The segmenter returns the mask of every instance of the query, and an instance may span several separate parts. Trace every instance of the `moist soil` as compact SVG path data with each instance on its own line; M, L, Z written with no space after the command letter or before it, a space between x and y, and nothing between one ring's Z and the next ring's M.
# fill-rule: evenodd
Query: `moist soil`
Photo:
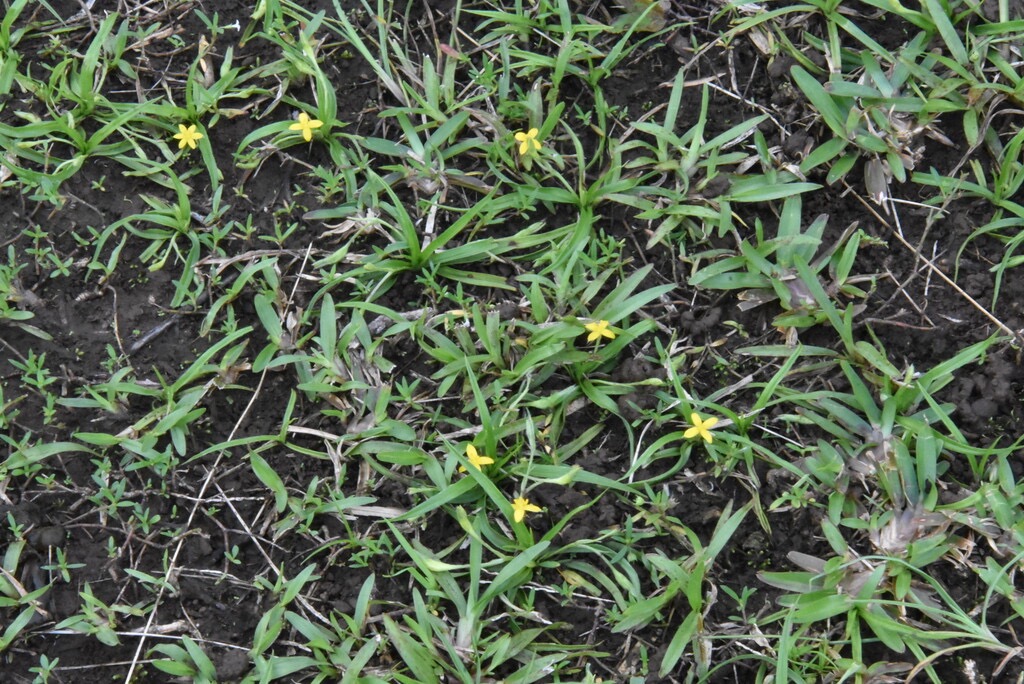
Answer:
M274 582L269 565L297 567L316 561L320 578L304 592L312 607L324 614L350 612L368 575L377 574L372 620L400 615L412 605L408 582L393 574L392 557L373 554L380 523L357 518L349 523L367 548L324 552L323 540L349 535L336 519L324 515L315 534L274 536L272 498L235 451L184 460L173 474L114 466L108 477L124 483L125 497L161 517L148 532L123 525L97 496L97 464L77 453L56 456L68 477L60 483L16 482L0 512L31 528L22 577L30 584L60 551L71 565L69 580L51 589L33 634L2 655L4 682L29 682L41 654L61 662L57 681L89 683L122 680L138 642L129 636L109 645L53 626L81 611L85 587L106 604L146 606L154 591L129 571L160 577L175 545L164 532L185 535L176 587L163 598L154 625L170 634L192 633L220 646L210 651L221 681L232 681L248 672L250 638L266 608L267 594L252 588L258 576ZM45 342L16 327L0 324L1 356L45 352L47 367L59 370L62 396L108 376L110 354L125 354L141 378L174 378L210 345L201 332L205 302L173 308L174 276L146 269L138 258L147 242L128 238L117 270L102 284L85 267L93 254L73 237L88 226L105 226L140 209L140 192L168 196L139 179L123 177L113 162L92 161L63 186L64 206L39 203L9 188L0 193L0 244L22 254L34 246L24 227L45 223L52 251L70 266L55 278L43 269L21 273L21 284L31 295L32 324L54 337ZM1003 253L1003 245L986 237L973 239L958 260L955 251L985 217L971 204L952 202L946 218L929 226L927 211L907 211L899 231L956 281L955 287L928 272L919 256L894 237L891 221L880 207L863 202L862 172L856 168L844 182L804 196L805 216L827 213L836 235L855 222L874 240L862 247L855 272L877 275L855 334L863 340L874 334L895 364L923 370L950 357L956 350L1000 332L968 297L989 307L996 285L991 269ZM776 122L762 128L767 143L794 162L828 132L803 126L805 110L785 68L765 58L748 40L695 56L686 50L687 36L671 35L636 57L625 77L617 75L603 84L610 103L634 118L668 97L667 85L685 63L694 82L727 74L745 97L711 93L708 138L767 110ZM646 312L696 347L714 349L696 357L689 380L696 395L708 395L752 372L765 380L765 371L734 351L756 343L781 344L770 306L741 311L737 298L693 291L676 250L648 243L627 213L602 217L603 233L624 242L626 254L637 266L655 265L649 284L673 283L671 302L657 301ZM332 247L324 224L303 217L324 205L316 196L294 194L306 171L284 158L270 156L255 174L237 168L230 155L254 124L245 120L223 120L215 129L225 187L238 189L225 220L276 213L296 226L279 244L229 244L234 255L262 249L277 255L282 287L301 309L310 295L299 277L309 253ZM718 561L709 582L735 589L759 587L748 613L772 611L777 592L757 579L758 570L794 568L788 554L832 555L819 533L818 508L769 513L772 533L766 534L751 516ZM666 619L628 637L611 632L601 605L585 598L539 593L534 609L564 632L567 643L589 643L598 654L580 659L607 681L625 681L646 656L653 671L685 610L681 604ZM939 399L956 404L955 418L967 439L983 443L997 433L1012 441L1022 433L1022 369L1018 350L1005 343L956 378ZM257 391L257 376L241 371L201 402L203 435L190 437L189 454L227 439L262 434L290 400L294 379L271 373ZM716 478L713 465L696 458L684 467L660 463L672 501L666 513L708 539L723 510L758 495L766 509L786 485L760 471L761 489L752 493L735 478ZM120 431L148 412L151 401L137 397L116 416L58 407L56 418L44 423L38 398L26 394L15 427L52 442L68 441L75 432ZM588 471L616 480L628 466L621 419L593 407L571 414L562 434L567 442L598 422L610 428L576 457ZM323 64L338 89L340 115L352 123L347 132L370 132L375 124L366 105L383 97L365 63L339 60ZM184 37L203 33L195 10L218 16L221 25L249 23L249 4L225 0L185 3L164 19ZM635 510L608 494L560 532L560 542L591 538L631 516ZM985 681L1015 681L1021 668L1013 661L996 677L997 657L970 649L937 663L943 682L971 682L964 665L972 660ZM334 463L271 453L266 458L293 491L305 491L313 478L330 481L337 476ZM543 531L589 497L575 488L549 486L534 491L545 512L529 521ZM918 168L949 172L961 163L966 145L956 139L957 125L938 122L953 146L926 139ZM1024 280L1009 271L992 312L1012 330L1024 329ZM400 312L438 305L413 275L395 282L381 303ZM416 344L396 337L387 351L396 363L396 379L429 377L437 363L414 355ZM970 574L946 563L929 569L967 607L982 601ZM724 28L713 21L719 6L697 2L672 9L691 18L693 33L703 40ZM462 533L443 515L425 520L418 539L427 548L443 549ZM300 397L294 410L304 428L337 433L321 403ZM371 493L380 505L407 509L417 501L396 482L381 479ZM611 373L621 383L658 375L638 348ZM445 22L450 2L423 2L409 21ZM276 58L256 41L235 46L235 58L250 63ZM625 415L657 404L639 390L619 401ZM190 520L189 512L212 468L211 503ZM181 69L187 54L148 65L143 77ZM719 601L705 619L719 625L734 619L734 605ZM753 673L737 666L716 676L720 682L752 682ZM343 464L343 483L353 494L362 483L356 464ZM879 26L874 39L898 45L905 38L896 27ZM216 263L198 267L205 284L219 296ZM253 308L240 301L234 309L242 324L260 326ZM142 630L144 618L121 614L116 620L121 631ZM482 302L499 307L508 295L481 289L473 294ZM800 341L835 346L835 340L809 329ZM520 266L495 265L495 272L514 283ZM696 107L683 107L681 129L696 122ZM777 219L767 206L749 209L770 225ZM151 667L142 681L174 681ZM567 89L570 97L585 108L589 93ZM88 26L64 38L88 44ZM577 7L603 20L608 6ZM76 2L54 3L70 16L81 8ZM561 585L553 571L537 584ZM18 377L4 361L5 385ZM951 463L953 474L969 479L970 473ZM657 544L641 539L636 544L657 552ZM899 660L900 656L880 651L879 660ZM0 624L15 614L0 610ZM683 671L665 681L683 681Z

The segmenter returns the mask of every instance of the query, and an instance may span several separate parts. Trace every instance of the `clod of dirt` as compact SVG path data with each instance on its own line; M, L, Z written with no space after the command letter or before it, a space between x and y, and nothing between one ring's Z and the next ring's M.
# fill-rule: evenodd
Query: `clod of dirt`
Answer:
M190 563L198 563L209 556L213 552L213 548L209 540L201 536L193 536L190 542L186 543L185 550L186 558L188 558Z
M808 152L814 142L805 131L796 131L785 139L782 144L782 150L790 159L802 159Z
M519 313L519 307L518 303L510 300L504 300L496 304L495 309L500 319L505 320L509 320L515 318Z
M724 174L719 174L709 179L699 194L706 199L713 199L727 192L731 186L731 180Z
M227 681L239 680L249 669L249 659L246 651L233 649L214 656L217 680L222 682Z
M990 355L985 364L969 376L959 378L954 388L943 398L953 401L957 406L958 415L967 424L979 429L991 420L1010 414L1019 401L1015 388L1024 376L1024 370L1011 361L998 355Z
M767 73L772 80L776 80L788 78L792 66L796 64L796 60L789 55L783 54L778 56L770 62L767 68Z
M30 545L37 550L43 551L49 547L57 547L62 545L66 536L66 531L62 526L57 525L53 526L46 526L35 528L28 533L27 538Z
M813 50L807 50L804 54L814 65L822 69L828 68L828 61L823 53Z
M962 286L965 291L974 298L983 298L990 294L992 286L991 279L987 273L977 273L964 278Z
M705 312L698 318L694 312L688 309L683 311L679 317L679 327L691 336L697 336L706 334L712 328L721 320L722 312L721 307L712 307Z
M653 377L656 371L656 367L649 361L643 358L629 358L620 363L612 372L611 378L614 382L623 383L639 382Z
M999 411L999 405L994 401L988 398L982 398L975 401L971 404L971 410L976 418L984 420L991 418L997 415Z
M632 358L624 360L611 374L611 379L615 382L626 384L652 379L664 379L666 375L664 369L656 366L645 358ZM621 415L628 420L632 421L641 418L644 412L655 408L659 402L651 386L639 386L632 392L620 396L616 402Z

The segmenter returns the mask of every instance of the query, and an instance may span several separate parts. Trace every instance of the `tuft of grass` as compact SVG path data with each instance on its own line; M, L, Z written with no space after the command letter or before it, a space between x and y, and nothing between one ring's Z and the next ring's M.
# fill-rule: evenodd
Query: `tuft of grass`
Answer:
M0 188L11 214L0 237L0 443L0 652L45 682L94 666L122 678L317 682L754 681L947 681L954 656L986 653L1011 668L1024 607L1014 581L1024 554L1024 493L1013 463L1022 443L1018 410L982 426L969 396L989 361L1020 351L1013 304L1003 295L1021 263L1022 134L1010 116L1021 101L1019 18L965 3L809 2L759 8L733 2L699 18L666 1L585 6L565 0L460 0L442 15L432 3L338 2L315 11L291 0L261 0L230 17L126 3L130 13L58 15L48 4L13 0L0 24ZM888 307L904 300L927 323L928 292L942 278L945 294L1000 330L959 341L926 364L898 351L883 326L915 327ZM225 633L190 611L198 593L239 628ZM874 255L889 243L914 261L903 281ZM74 644L80 661L38 653L39 636ZM993 291L976 299L956 282L967 267ZM980 217L965 232L939 230L954 211ZM757 82L764 62L784 64L771 88ZM858 200L859 220L843 225L829 215ZM978 592L953 593L947 578L964 576ZM623 86L640 78L651 87L630 99ZM808 137L795 153L779 142L798 132ZM953 161L933 150L963 138ZM757 54L748 74L733 55Z

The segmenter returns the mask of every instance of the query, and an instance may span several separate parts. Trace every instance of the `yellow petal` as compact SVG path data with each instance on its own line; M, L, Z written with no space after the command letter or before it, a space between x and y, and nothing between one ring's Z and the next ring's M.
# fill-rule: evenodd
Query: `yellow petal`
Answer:
M512 503L514 512L513 515L514 522L520 522L524 519L527 512L537 512L541 511L540 507L530 503L529 500L523 497L517 497Z

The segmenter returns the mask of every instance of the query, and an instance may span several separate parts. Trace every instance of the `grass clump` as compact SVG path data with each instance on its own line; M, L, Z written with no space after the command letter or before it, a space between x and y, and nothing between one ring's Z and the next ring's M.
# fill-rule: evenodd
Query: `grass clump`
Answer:
M752 6L689 8L663 1L586 6L566 1L334 2L316 11L287 0L265 0L250 7L132 6L129 14L12 1L0 25L0 188L10 215L0 217L0 441L0 652L20 682L76 678L264 682L910 681L1019 677L1021 598L1015 584L1022 547L1020 313L1016 307L1021 133L1013 122L1019 19L961 3Z

